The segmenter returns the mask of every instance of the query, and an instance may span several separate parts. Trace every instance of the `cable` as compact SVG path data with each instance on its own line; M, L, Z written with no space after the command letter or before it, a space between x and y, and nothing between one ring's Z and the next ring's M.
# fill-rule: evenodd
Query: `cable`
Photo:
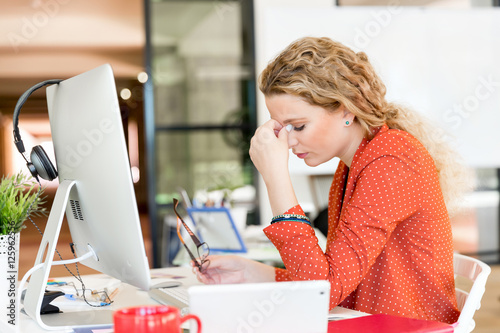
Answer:
M102 292L106 295L106 299L110 301L108 302L102 303L98 305L91 304L87 299L85 293L87 289L85 287L83 280L80 275L78 267L78 262L75 262L75 266L77 271L78 278L75 276L76 279L81 283L82 287L82 296L84 300L89 306L94 307L100 307L110 305L114 301L110 300L109 296L105 290ZM74 244L70 242L70 247L74 257L76 260L76 255L74 249Z
M29 213L33 205L38 199L41 194L42 188L41 182L40 182L38 178L35 178L39 185L39 189L37 193L36 197L31 204L28 209L28 215L27 213L28 218L38 231L43 238L43 233L39 227L37 225L32 219ZM64 264L64 266L72 276L76 278L76 277L72 271ZM64 260L63 259L60 253L56 247L55 251L60 259L60 260Z
M86 290L85 285L79 271L78 266L78 262L82 260L86 259L92 255L91 251L81 257L77 258L74 249L74 244L70 243L71 252L73 253L73 259L67 260L63 260L62 256L56 247L55 251L60 259L60 262L54 261L52 265L63 265L70 274L77 280L81 283L82 289L82 294L83 298L87 305L94 307L98 307L107 306L113 303L106 291L102 291L105 295L108 302L105 302L98 305L90 304L85 295ZM42 186L37 176L36 178L35 178L39 185L39 189L35 198L28 208L27 213L28 218L38 231L43 238L43 233L36 223L33 220L30 216L30 212L34 203L36 202L41 194ZM26 273L25 275L26 279L32 274L32 272L40 268L44 264L42 263L35 266L29 270L30 274ZM66 264L69 264L74 262L77 274L76 275L72 272ZM18 292L21 294L21 284Z
M26 272L21 281L19 285L19 292L17 296L17 304L20 304L22 292L24 286L28 278L29 277L37 270L43 267L45 263L41 263L34 266L29 270ZM59 261L55 261L51 264L54 265L64 265L72 263L76 263L79 261L84 260L92 256L94 254L90 251L80 257L72 259ZM79 281L83 284L80 277ZM88 304L91 305L92 307L92 304Z

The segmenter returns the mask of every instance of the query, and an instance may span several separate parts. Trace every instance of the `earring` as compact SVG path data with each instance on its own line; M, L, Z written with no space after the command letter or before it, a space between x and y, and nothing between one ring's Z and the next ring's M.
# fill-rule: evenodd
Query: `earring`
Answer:
M350 124L349 121L346 121L346 125L349 125Z

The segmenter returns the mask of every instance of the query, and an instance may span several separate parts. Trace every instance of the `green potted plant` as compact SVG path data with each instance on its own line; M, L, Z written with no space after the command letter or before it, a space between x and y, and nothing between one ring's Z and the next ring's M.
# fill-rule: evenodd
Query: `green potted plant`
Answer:
M9 176L2 176L0 183L0 307L6 310L0 316L0 320L4 323L12 325L17 325L17 313L16 304L18 273L20 234L21 230L25 227L25 221L32 215L46 215L46 209L42 206L44 202L43 192L43 188L36 189L37 183L23 174L19 173L17 175Z
M35 188L37 184L34 180L30 180L26 175L19 173L17 175L9 176L3 176L0 183L0 235L18 234L25 226L25 221L32 215L46 215L46 208L42 206L44 202L44 197L42 197L44 189L36 190Z

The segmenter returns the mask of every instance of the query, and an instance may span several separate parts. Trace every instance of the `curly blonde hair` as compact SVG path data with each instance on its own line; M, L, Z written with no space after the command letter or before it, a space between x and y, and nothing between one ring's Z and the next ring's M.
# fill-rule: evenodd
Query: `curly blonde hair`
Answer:
M470 189L469 171L457 159L457 154L445 143L443 131L435 127L422 115L403 106L388 102L385 98L386 88L370 63L367 56L363 51L357 53L340 43L327 38L305 37L292 43L267 66L259 77L259 88L265 96L280 94L288 94L300 97L312 105L320 106L333 112L342 105L355 116L355 122L359 123L364 132L366 138L372 138L374 129L386 124L391 128L406 131L419 140L432 156L439 175L440 183L449 214L453 216L459 209L461 196Z

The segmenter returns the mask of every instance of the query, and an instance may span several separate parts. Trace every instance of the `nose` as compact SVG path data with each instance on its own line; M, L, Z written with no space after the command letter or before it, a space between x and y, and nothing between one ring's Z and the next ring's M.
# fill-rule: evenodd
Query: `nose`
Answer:
M289 149L293 148L294 147L298 144L298 141L292 130L288 135L288 143Z

